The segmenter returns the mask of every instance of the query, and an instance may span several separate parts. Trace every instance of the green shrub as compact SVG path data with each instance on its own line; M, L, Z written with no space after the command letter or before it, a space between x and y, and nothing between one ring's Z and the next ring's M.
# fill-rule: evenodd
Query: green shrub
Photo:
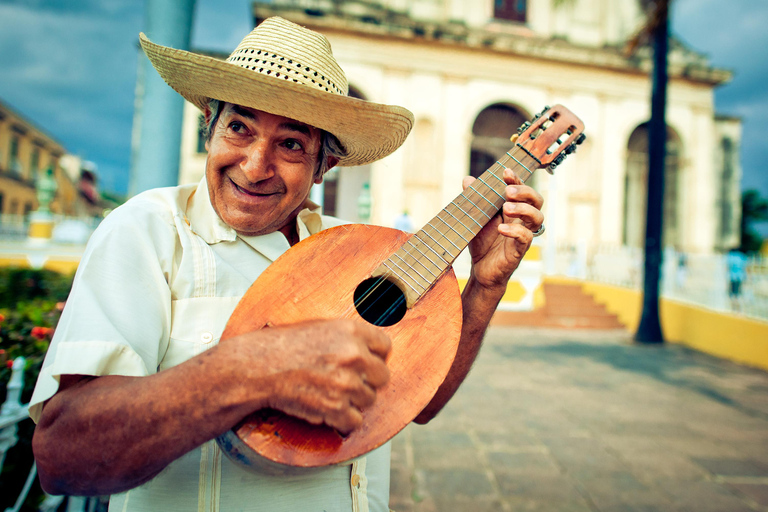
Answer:
M27 359L21 403L28 403L52 335L71 287L72 277L45 270L2 268L0 272L0 403L5 401L7 384L11 374L10 364L21 355ZM34 425L30 419L19 423L18 442L7 454L0 477L0 510L11 507L20 493L33 462L31 443ZM36 510L42 496L42 491L36 482L22 510Z

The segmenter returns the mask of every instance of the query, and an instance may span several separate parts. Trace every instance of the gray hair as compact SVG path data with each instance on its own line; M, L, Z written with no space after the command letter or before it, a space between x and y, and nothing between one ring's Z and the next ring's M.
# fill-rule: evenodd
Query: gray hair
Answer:
M330 168L328 164L329 157L340 159L346 156L347 152L340 141L332 134L324 130L320 130L321 134L321 140L320 149L317 158L317 167L314 174L315 179L323 176ZM210 141L214 128L218 121L224 106L225 102L214 99L211 99L208 104L211 114L207 124L200 128L206 140Z

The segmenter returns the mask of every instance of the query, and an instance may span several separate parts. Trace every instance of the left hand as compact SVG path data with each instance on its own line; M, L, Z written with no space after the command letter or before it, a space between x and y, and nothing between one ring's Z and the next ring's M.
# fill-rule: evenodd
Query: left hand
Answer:
M530 246L533 238L533 232L540 228L544 219L541 209L543 202L542 196L532 188L523 184L513 171L506 170L503 178L507 185L504 193L506 200L499 215L494 216L470 243L469 248L472 261L472 276L480 286L490 289L506 289L506 284ZM462 181L465 189L476 179L468 176Z

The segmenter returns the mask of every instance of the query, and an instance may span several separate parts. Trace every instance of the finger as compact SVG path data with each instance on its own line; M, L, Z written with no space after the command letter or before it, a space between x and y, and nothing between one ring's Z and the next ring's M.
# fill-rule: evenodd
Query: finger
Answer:
M498 230L500 234L513 240L522 246L528 246L532 243L533 235L531 230L519 223L504 223L500 225Z
M367 323L357 322L357 332L363 339L370 352L385 360L391 349L391 340L384 330L373 326Z
M543 224L544 218L543 213L535 207L526 203L508 203L504 204L502 209L504 216L504 223L515 223L516 220L530 230L535 232Z
M510 168L506 168L503 174L503 178L506 183L511 185L514 184L522 184L523 182L517 174Z
M465 176L462 181L462 189L464 190L470 186L470 185L477 179L471 176Z
M539 209L543 206L544 198L534 189L525 185L508 185L505 190L505 195L508 202L521 203L527 203Z
M370 386L361 381L360 386L350 391L350 404L361 411L370 406L375 402L376 396L376 391Z
M343 435L348 435L355 429L362 425L363 419L362 412L354 407L349 406L342 410L328 415L325 420L326 424L339 431Z
M375 358L371 358L367 363L364 369L363 373L365 377L365 382L370 386L374 388L379 388L385 385L389 381L390 373L386 365L381 359Z

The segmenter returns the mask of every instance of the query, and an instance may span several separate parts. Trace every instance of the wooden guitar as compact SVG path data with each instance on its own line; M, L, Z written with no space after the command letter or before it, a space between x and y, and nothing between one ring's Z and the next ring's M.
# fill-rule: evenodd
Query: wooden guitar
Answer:
M349 461L382 445L412 421L430 401L452 366L460 338L462 311L458 284L451 266L460 253L505 203L503 173L508 168L524 181L541 167L551 171L584 140L582 121L561 105L548 108L523 125L512 139L514 146L414 236L394 229L367 225L344 225L319 232L296 245L270 265L244 295L225 327L222 340L269 326L285 325L313 319L354 318L382 327L392 340L392 348L387 360L391 380L378 391L374 405L363 411L363 425L345 438L329 426L312 424L271 409L257 411L216 440L227 456L254 470L280 474L293 473Z

